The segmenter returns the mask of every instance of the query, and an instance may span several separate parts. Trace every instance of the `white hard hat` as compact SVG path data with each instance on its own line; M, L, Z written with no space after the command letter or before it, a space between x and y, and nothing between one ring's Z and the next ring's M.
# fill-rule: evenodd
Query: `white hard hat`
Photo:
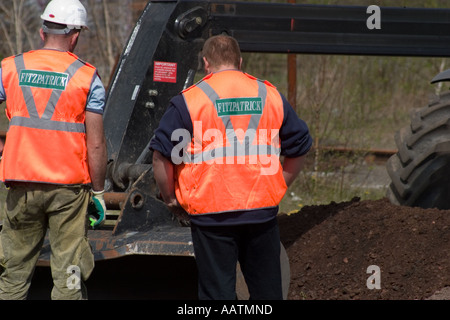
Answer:
M66 25L68 29L78 29L87 28L87 13L85 8L79 0L51 0L48 4L40 18L46 21Z

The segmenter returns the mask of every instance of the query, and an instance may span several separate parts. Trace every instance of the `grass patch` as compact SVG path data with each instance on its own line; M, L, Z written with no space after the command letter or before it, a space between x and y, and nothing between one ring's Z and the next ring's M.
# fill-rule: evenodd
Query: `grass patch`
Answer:
M338 155L327 156L327 160L322 162L328 164L325 168L323 165L315 168L312 162L308 163L288 190L285 196L281 202L279 211L285 213L293 213L305 206L316 205L324 205L334 202L338 203L348 201L358 196L361 200L377 200L385 197L387 189L387 183L376 184L375 181L382 180L384 176L380 178L380 174L384 169L384 164L367 163L363 156L353 156L345 157Z

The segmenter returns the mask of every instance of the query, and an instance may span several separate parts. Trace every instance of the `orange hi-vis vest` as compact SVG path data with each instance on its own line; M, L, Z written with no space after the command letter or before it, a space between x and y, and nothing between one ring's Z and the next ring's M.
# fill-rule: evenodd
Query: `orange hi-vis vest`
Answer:
M33 51L7 58L2 61L2 81L6 96L6 115L10 121L0 166L0 172L1 180L5 182L13 181L58 184L87 184L91 182L88 168L85 126L85 111L88 94L96 69L92 66L80 60L73 53L42 49Z
M284 115L282 99L276 88L266 81L259 80L238 70L226 70L206 76L203 80L182 92L193 123L193 138L183 152L183 161L175 167L176 171L175 193L180 204L190 215L243 211L247 211L278 206L287 189L280 161L280 145L279 130L282 125Z

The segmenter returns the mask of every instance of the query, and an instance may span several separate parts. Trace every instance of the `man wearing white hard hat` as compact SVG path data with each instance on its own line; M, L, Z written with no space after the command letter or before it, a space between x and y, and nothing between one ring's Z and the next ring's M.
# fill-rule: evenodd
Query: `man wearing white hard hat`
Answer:
M88 279L94 267L94 259L87 237L87 227L98 228L104 220L106 208L103 198L107 156L102 117L105 101L105 90L95 68L88 63L81 60L73 53L82 29L87 28L85 7L77 0L51 0L41 16L43 23L40 35L44 43L43 48L6 58L1 62L0 77L0 103L5 101L9 126L0 164L0 178L8 189L7 199L0 217L3 223L0 235L0 299L26 299L34 270L47 232L51 249L50 262L53 280L52 299L87 299L84 281ZM86 214L92 211L92 217ZM95 210L88 210L91 205Z

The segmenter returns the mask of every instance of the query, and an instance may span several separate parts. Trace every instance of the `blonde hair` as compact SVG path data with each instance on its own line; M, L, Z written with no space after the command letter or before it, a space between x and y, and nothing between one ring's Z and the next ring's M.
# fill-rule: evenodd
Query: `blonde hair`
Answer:
M211 37L205 41L202 51L202 56L207 60L210 65L214 67L218 67L222 65L232 65L237 68L241 67L240 66L241 53L238 42L233 37L226 35L217 35Z

